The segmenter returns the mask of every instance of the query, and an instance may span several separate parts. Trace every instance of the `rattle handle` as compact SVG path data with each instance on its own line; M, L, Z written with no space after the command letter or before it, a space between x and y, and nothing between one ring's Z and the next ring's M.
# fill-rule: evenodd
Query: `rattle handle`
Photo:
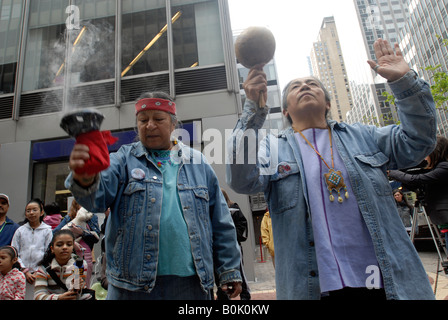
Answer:
M260 108L264 108L266 106L266 102L264 98L264 92L262 91L260 91L259 101L258 103Z

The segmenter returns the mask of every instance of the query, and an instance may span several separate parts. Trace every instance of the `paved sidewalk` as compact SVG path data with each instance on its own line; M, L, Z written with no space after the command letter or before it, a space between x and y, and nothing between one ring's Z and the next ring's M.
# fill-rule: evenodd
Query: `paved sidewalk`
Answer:
M257 259L254 264L254 269L256 281L248 282L251 292L252 300L276 300L275 281L275 270L273 264L272 259L268 254L268 257L263 256L263 261L260 260L259 250L257 250Z
M448 300L448 276L442 269L439 263L437 252L429 251L420 251L419 255L427 272L431 284L434 291L435 289L436 300ZM438 265L439 264L439 271L437 274Z

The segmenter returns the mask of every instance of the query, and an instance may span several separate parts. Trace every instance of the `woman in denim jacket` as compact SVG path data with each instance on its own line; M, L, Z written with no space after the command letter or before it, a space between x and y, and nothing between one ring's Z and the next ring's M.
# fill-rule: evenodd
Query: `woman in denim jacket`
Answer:
M276 287L277 299L369 298L392 299L435 299L422 263L398 215L387 176L387 169L412 167L417 164L434 149L436 138L435 108L428 84L417 77L404 60L398 45L394 49L385 41L378 39L374 45L378 63L369 60L370 66L379 74L388 80L396 98L401 124L380 128L358 124L350 125L327 120L326 115L330 108L330 98L320 81L312 77L292 80L283 91L283 113L293 125L276 136L271 134L262 140L260 129L265 120L269 108L260 108L255 102L262 90L266 98L266 76L259 65L252 69L244 85L247 97L243 113L228 143L227 182L236 192L248 194L264 192L270 209L275 245ZM257 159L250 159L255 154Z
M216 174L201 153L171 139L171 135L177 123L174 103L171 97L161 92L144 94L136 104L136 113L139 142L124 146L110 156L110 167L95 176L75 173L78 168L82 168L89 157L88 148L84 145L76 144L71 154L70 165L72 172L67 179L66 183L80 204L92 212L103 212L110 207L111 211L107 221L106 234L106 252L108 285L108 299L152 299L185 300L210 299L214 283L214 269L218 273L221 289L234 298L241 292L240 258L235 229L228 207L222 194Z

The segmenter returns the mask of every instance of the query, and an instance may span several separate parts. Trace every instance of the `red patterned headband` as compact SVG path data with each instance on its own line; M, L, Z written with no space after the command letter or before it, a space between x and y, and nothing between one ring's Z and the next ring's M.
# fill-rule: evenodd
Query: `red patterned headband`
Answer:
M146 110L158 110L167 112L172 114L175 115L176 111L176 106L174 102L168 100L156 98L145 98L138 101L135 106L136 111L136 115L140 112Z

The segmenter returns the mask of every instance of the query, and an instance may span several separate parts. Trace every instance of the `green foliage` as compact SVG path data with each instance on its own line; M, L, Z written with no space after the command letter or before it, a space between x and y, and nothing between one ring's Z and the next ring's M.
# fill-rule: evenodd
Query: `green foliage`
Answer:
M446 111L448 111L448 107L446 103L448 100L448 72L442 69L442 65L441 64L434 66L428 66L423 69L432 73L432 79L434 83L431 87L431 91L436 104L436 108L441 108ZM386 101L394 105L395 105L395 97L391 94L387 92L383 92L383 96L386 97ZM448 48L448 39L443 39L437 35L437 37L444 46Z
M448 112L448 71L444 70L443 69L441 64L434 66L428 66L422 69L432 73L432 79L434 84L431 87L431 91L437 108ZM385 91L381 94L386 98L386 103L393 105L395 105L395 97L390 93ZM377 120L376 117L364 117L363 121L364 123L373 122L375 126L379 126L378 118ZM443 39L441 36L437 35L439 42L442 45L448 48L448 39ZM383 120L388 121L387 116L385 115ZM400 124L399 120L396 124Z
M386 102L392 105L395 105L395 96L394 96L388 92L386 91L385 90L382 94L382 96L386 97Z
M442 66L440 64L436 66L429 66L424 69L433 73L432 80L433 78L434 83L431 87L431 91L437 108L443 108L446 112L448 109L445 104L448 100L448 95L447 97L448 89L448 73L442 70Z

